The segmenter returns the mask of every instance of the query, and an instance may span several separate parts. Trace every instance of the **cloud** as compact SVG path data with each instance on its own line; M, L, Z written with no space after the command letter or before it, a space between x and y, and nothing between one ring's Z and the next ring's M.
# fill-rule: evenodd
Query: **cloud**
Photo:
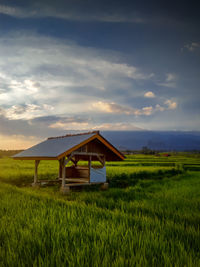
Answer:
M141 109L124 106L117 104L113 102L107 102L99 101L92 104L91 109L95 112L99 111L103 113L119 114L132 115L139 116L143 115L148 116L152 115L154 113L159 111L172 110L177 108L177 102L176 102L172 100L168 99L164 101L164 106L159 105L161 104L156 104L155 108L151 106L143 107Z
M11 109L9 117L17 116L16 118L28 119L39 116L39 108L42 116L53 115L53 111L44 107L52 106L56 109L56 114L73 114L88 111L88 107L94 100L97 97L103 98L106 94L108 98L118 97L122 90L125 97L127 92L133 88L133 82L151 80L152 73L148 74L144 73L137 67L120 61L120 57L107 51L92 48L82 47L69 41L42 37L36 34L19 33L19 34L8 35L0 38L0 55L1 59L0 66L0 80L1 84L0 97L0 104L5 109ZM27 112L26 116L18 115L13 110L13 106L26 106ZM30 105L39 105L38 112L31 110ZM30 111L30 116L27 115Z
M136 109L120 105L113 102L109 103L110 102L105 102L100 101L93 103L91 109L95 110L93 111L98 111L96 110L106 113L122 114L129 115L134 115L138 116L140 115L144 115L148 116L152 114L153 110L153 107L144 107L140 109Z
M19 8L6 5L0 5L0 13L3 14L16 17L21 17L23 13L23 10Z
M177 103L174 101L170 100L166 100L165 103L167 105L168 109L173 110L177 108Z
M145 86L150 82L152 83L154 74L145 72L133 64L127 64L122 55L109 50L104 50L88 47L83 47L75 43L68 40L44 37L34 33L20 32L15 34L3 35L0 38L0 124L0 134L8 134L13 135L13 131L16 135L32 136L35 135L41 138L50 135L64 134L69 130L98 129L99 126L102 129L129 129L128 124L134 129L134 122L139 118L143 120L156 112L165 111L169 109L175 108L175 104L167 102L157 103L157 106L143 103L151 100L142 98L141 102L137 102L137 96L141 94L140 87ZM166 77L167 82L173 82L172 74Z
M149 91L145 93L144 96L144 97L149 98L154 98L155 96L155 94L153 92Z
M151 106L147 107L144 107L140 110L138 110L136 111L136 115L144 115L148 116L152 114L153 112L153 107Z
M158 111L164 111L165 109L166 108L158 104L156 104L155 110Z
M127 17L127 13L119 12L112 10L111 11L99 10L93 7L93 10L88 9L82 12L81 8L77 8L71 7L69 3L66 7L63 4L60 6L56 3L51 2L50 4L48 3L35 1L33 5L21 7L12 6L8 5L0 5L0 13L3 14L19 18L39 18L50 17L57 18L74 21L96 21L101 22L122 23L126 22L133 23L145 23L145 19L134 12L128 12L130 13ZM81 2L77 5L81 6L82 4Z
M131 108L122 106L113 102L110 103L106 102L99 101L92 104L92 109L102 111L106 113L119 113L129 115L134 113L136 111Z
M85 119L80 117L73 116L75 117L63 117L65 118L60 117L56 122L49 125L49 128L61 129L70 130L78 130L82 129L83 130L88 129L89 125L89 119Z
M43 114L48 113L54 109L52 106L45 104L41 105L41 106L33 104L26 104L22 105L14 105L6 109L2 109L1 107L0 114L2 115L6 118L10 120L16 120L23 119L28 120L37 117L41 116Z
M182 52L184 48L191 52L193 52L198 49L200 48L200 43L195 42L191 42L190 44L183 45L185 46L181 49Z
M132 123L120 122L118 123L107 123L99 124L96 126L92 127L93 130L103 130L101 131L111 130L116 131L114 130L122 131L126 131L131 130L135 131L139 130L137 131L143 130L143 129L136 126Z
M160 111L171 110L175 110L177 107L177 102L176 102L172 100L168 99L164 102L164 106L162 106L158 104L156 105L155 110L156 111Z
M171 73L167 73L166 76L166 82L173 82L177 79L176 75Z
M49 126L50 128L61 129L69 131L80 131L81 128L81 131L98 130L104 131L109 130L142 130L141 128L137 127L132 123L117 122L109 123L95 123L91 121L86 121L78 122L74 120L66 122L65 120L61 120Z
M65 122L59 121L55 123L50 125L49 128L61 129L70 130L85 130L90 129L90 127L88 123L89 122Z
M175 74L171 73L167 73L166 76L166 78L164 82L159 82L158 85L171 88L175 88L176 86L177 76Z

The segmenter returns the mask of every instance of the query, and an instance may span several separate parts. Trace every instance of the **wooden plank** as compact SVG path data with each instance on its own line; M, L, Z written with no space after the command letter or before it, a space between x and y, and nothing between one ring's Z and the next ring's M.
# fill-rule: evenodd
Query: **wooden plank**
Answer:
M66 171L65 164L66 166L65 161L65 156L62 161L62 187L65 187L65 181Z
M61 178L62 176L62 160L59 160L59 165L58 178Z
M83 183L89 183L89 180L78 178L66 178L65 181L69 182L73 182L78 183L76 182Z
M103 167L104 167L106 162L106 158L104 154L103 159Z
M79 170L88 170L88 167L81 166L77 166L76 169Z
M91 162L92 156L89 156L88 166L89 172L89 182L90 180L90 175L91 171L90 173L91 167Z
M103 154L102 154L91 152L75 152L77 151L71 153L75 156L77 155L81 155L85 156L83 155L88 156L98 156L96 157L101 156L105 155Z
M74 155L69 155L69 157L65 160L64 165L65 166L66 166L73 156Z
M81 186L85 186L94 185L105 184L103 183L70 183L72 184L68 183L70 184L66 184L66 187L70 187Z
M89 178L85 178L75 177L68 177L70 178L65 178L65 181L70 181L68 180L74 181L78 180L83 181L89 181ZM59 180L62 180L62 178L59 178Z
M104 166L104 162L103 159L102 160L100 156L97 156L97 157L102 165Z
M74 160L72 157L71 160L75 167L77 166L78 160Z

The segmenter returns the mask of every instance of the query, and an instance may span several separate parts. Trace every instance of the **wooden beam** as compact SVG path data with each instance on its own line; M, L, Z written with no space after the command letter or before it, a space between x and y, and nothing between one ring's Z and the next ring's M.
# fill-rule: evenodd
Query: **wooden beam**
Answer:
M66 174L66 170L65 166L65 164L66 166L65 161L66 163L65 156L62 161L62 187L65 187L65 182Z
M89 183L90 181L90 174L91 164L92 156L90 154L89 158L88 165L89 179Z
M103 157L103 166L105 166L106 160L105 154Z
M73 155L74 154L72 154L68 156L67 160L65 160L65 167L71 159L72 159Z
M92 183L88 182L89 183L72 183L66 184L66 187L70 187L81 186L96 185L105 184L101 182L96 182Z
M66 178L65 181L67 182L71 182L78 183L76 182L81 183L89 183L89 180L88 179L80 178Z
M103 156L104 154L95 153L91 152L75 152L77 151L71 153L73 154L71 155L76 156L76 155L79 156L77 155L90 156Z
M100 156L97 156L97 157L102 165L104 166L104 162L103 159L102 160Z
M74 160L72 157L71 160L72 162L76 167L79 160L74 159L76 160Z
M62 176L62 160L59 160L59 165L58 178L61 178Z
M38 175L38 166L40 162L40 160L35 160L35 168L34 181L34 185L38 184L37 183Z

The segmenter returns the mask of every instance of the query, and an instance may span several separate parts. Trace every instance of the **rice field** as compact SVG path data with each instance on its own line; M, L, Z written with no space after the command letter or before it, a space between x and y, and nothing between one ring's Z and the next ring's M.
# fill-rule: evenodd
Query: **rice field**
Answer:
M66 196L60 194L57 186L36 188L30 186L34 171L34 164L30 161L15 161L9 158L0 158L0 266L200 266L200 173L198 169L200 165L200 158L188 155L176 155L168 158L151 156L137 155L128 157L124 162L107 163L107 171L110 188L106 191L100 191L98 187L89 188L79 192L75 191ZM44 160L39 167L39 174L41 178L55 178L57 174L58 163Z

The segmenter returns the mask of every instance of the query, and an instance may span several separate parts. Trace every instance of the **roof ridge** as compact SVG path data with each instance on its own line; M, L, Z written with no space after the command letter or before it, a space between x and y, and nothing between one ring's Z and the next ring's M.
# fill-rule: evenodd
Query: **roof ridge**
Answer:
M51 137L47 138L47 140L53 139L57 139L62 138L69 137L82 135L95 134L99 134L99 131L92 131L83 133L71 134L67 134L63 136Z

